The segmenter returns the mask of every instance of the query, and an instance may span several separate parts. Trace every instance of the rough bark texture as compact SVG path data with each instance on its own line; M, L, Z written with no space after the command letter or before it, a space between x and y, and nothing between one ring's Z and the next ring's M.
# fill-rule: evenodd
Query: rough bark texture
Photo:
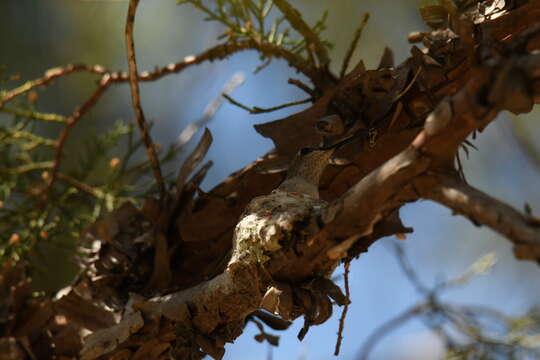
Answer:
M27 300L30 286L16 282L18 268L10 269L0 281L15 317L10 320L9 335L0 340L0 354L10 354L8 359L47 358L118 359L201 359L206 353L214 358L222 358L225 344L241 334L247 319L256 316L274 328L285 329L291 320L304 314L305 324L300 336L304 336L310 326L322 323L332 314L331 298L341 306L348 301L327 277L341 260L349 260L365 252L371 243L384 236L411 231L402 225L397 212L405 203L428 197L474 220L477 224L491 227L515 242L518 258L537 260L540 254L538 222L464 183L455 164L456 152L470 134L485 128L502 109L518 113L530 111L534 103L540 102L540 54L532 50L540 48L540 0L515 1L502 15L492 20L454 16L450 25L454 32L435 32L425 35L426 51L413 46L410 58L398 66L366 71L361 63L339 81L321 66L317 91L321 94L311 107L290 117L258 126L256 131L274 141L276 149L228 178L209 193L194 197L207 167L190 178L183 174L181 191L162 205L150 198L141 210L125 205L87 233L94 257L67 293L54 300ZM334 156L347 159L347 166L328 165L320 183L321 201L310 195L277 189L285 173L268 171L277 165L289 163L298 149L332 143L349 135L357 138L337 151ZM339 134L321 134L316 121L328 114L338 114L344 123ZM277 316L256 312L263 307ZM188 174L201 159L189 164Z

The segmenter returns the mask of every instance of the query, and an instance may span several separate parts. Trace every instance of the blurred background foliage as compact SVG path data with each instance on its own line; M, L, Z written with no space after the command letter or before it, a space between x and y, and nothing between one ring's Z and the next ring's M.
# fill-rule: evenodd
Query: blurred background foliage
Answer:
M346 323L340 359L358 359L361 346L377 327L426 299L406 274L394 249L398 240L421 282L429 288L457 277L483 254L493 253L497 260L488 275L476 277L472 283L448 288L441 296L443 301L494 309L511 316L506 325L521 319L531 329L538 323L535 316L520 317L540 302L539 270L536 264L515 261L509 242L489 230L476 228L467 220L452 216L449 210L426 201L406 206L402 212L405 224L416 229L406 240L382 239L351 266L352 303ZM122 200L137 201L141 192L148 188L148 178L136 183L131 176L146 172L144 152L133 147L139 139L136 132L130 149L128 139L134 118L127 84L113 86L75 128L68 141L63 171L86 179L95 185L102 197L89 206L88 195L67 183L61 196L69 196L70 212L48 213L47 221L33 217L40 199L30 204L24 217L16 225L5 221L12 204L22 200L9 195L15 186L38 189L45 184L47 167L21 175L2 173L0 187L0 251L10 256L10 242L31 247L30 261L34 266L33 281L36 290L51 292L68 283L77 269L71 259L74 250L73 233ZM127 70L124 43L124 25L127 1L121 0L0 0L0 55L2 90L11 89L30 79L41 77L45 70L70 63L100 64L111 70ZM177 144L177 137L185 127L201 118L206 106L221 92L224 85L236 72L244 73L245 83L231 94L235 99L249 106L269 107L305 98L299 89L286 84L289 77L301 78L282 61L276 60L256 75L252 72L261 64L258 53L251 51L238 54L225 61L206 63L154 82L141 84L141 96L147 118L154 122L152 134L170 160L166 172L172 172L180 162L166 149ZM309 24L315 24L328 9L324 38L334 45L330 53L332 71L337 73L356 27L366 11L372 14L351 64L363 59L368 68L375 68L386 45L393 50L398 64L408 56L410 47L406 40L408 32L425 29L418 8L425 2L409 0L296 0L292 3L298 7ZM537 190L540 165L534 134L539 132L538 107L530 114L516 119L504 114L474 141L478 149L463 163L469 183L521 209L526 201L534 210L540 208L540 194ZM174 0L142 1L138 12L135 36L139 69L152 69L200 52L213 45L226 28L220 23L202 21L206 15L189 5L176 6ZM300 106L268 114L252 115L230 104L223 104L209 125L215 139L208 156L215 163L203 185L203 190L208 190L234 171L271 149L272 144L255 133L251 125L282 117L304 108ZM76 74L62 79L24 99L9 105L19 112L0 112L0 151L5 155L11 151L9 128L14 118L42 137L55 137L59 128L55 122L28 119L28 111L67 116L94 90L95 75ZM226 359L267 359L271 352L274 359L327 359L332 357L338 318L313 329L301 344L296 338L300 323L282 335L280 347L271 349L252 340L257 328L250 324L245 334L227 349ZM446 354L440 337L427 328L421 318L414 318L388 335L373 350L370 359L419 359L466 358L458 354ZM51 145L39 143L32 151L36 159L50 159ZM54 220L59 216L73 218L72 227L54 228ZM114 165L114 158L122 158L131 150L133 161ZM0 167L12 167L7 156L0 159ZM19 139L19 147L37 139ZM18 229L19 239L5 229ZM187 149L179 149L179 158L185 155ZM124 187L127 183L141 187Z

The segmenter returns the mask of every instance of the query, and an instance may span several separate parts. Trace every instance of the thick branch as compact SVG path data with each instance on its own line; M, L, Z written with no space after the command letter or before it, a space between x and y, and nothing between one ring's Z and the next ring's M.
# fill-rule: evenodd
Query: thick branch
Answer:
M318 236L332 236L342 241L352 237L357 239L372 234L375 224L401 205L404 200L411 201L411 188L406 186L412 184L415 178L429 169L436 170L453 171L453 160L460 145L470 133L478 129L482 129L495 118L499 111L504 109L505 104L514 107L517 101L525 104L532 103L535 93L520 93L523 98L518 97L513 103L492 102L486 104L486 98L498 98L515 96L515 88L526 88L528 83L537 79L540 65L540 55L526 55L519 58L515 57L507 60L499 60L504 66L504 70L500 71L500 64L483 65L473 69L470 79L460 91L443 101L437 107L427 118L423 129L416 137L409 147L369 174L323 211L323 221L329 225ZM522 78L510 77L509 73L520 73Z
M88 359L113 350L117 358L157 358L168 351L179 358L202 358L206 352L216 358L222 357L224 343L241 335L247 314L260 306L290 319L306 313L306 327L326 321L331 311L327 294L336 290L328 286L325 293L306 290L316 281L330 274L341 256L355 243L363 250L376 239L404 227L397 221L394 228L379 228L392 225L389 220L405 201L415 200L437 184L420 184L418 179L428 173L452 172L454 156L459 146L471 132L485 127L500 110L527 111L538 98L539 55L524 55L525 51L503 51L471 68L460 43L453 39L449 53L425 53L418 49L413 50L413 57L394 70L368 72L360 65L337 86L320 87L324 98L274 132L282 139L285 132L298 134L288 145L291 152L295 152L312 130L313 119L335 111L348 116L350 133L367 125L376 127L375 137L368 147L363 139L347 149L353 165L328 171L330 181L323 178L323 198L334 201L326 210L320 201L310 203L297 194L273 192L262 198L254 198L275 188L282 177L261 171L258 165L268 165L276 156L272 153L229 178L210 193L200 195L193 203L190 198L177 222L178 238L172 228L169 241L175 244L175 263L170 265L175 278L171 288L160 288L151 294L173 293L146 301L133 294L119 325L96 331L87 339L84 352ZM135 208L125 218L125 226L113 226L102 238L105 247L119 243L130 245L143 242L151 247L158 241L153 231L142 225L153 219ZM181 63L136 76L139 81L155 79L201 61L217 59L245 49L261 49L267 45L248 42L221 44L198 57L188 58ZM81 288L96 303L104 298L92 298L91 287L95 284L101 296L114 297L118 302L117 310L124 306L125 292L117 287L115 280L108 284L110 277L96 267L96 273L90 274ZM110 247L111 253L96 253L100 261L130 259L121 247ZM225 270L221 265L231 246L232 231L236 224L234 255ZM127 82L128 74L110 74L111 82ZM133 239L133 224L142 224L136 241L124 241L127 237ZM489 46L496 51L501 36L497 36L493 44L487 40L478 46ZM148 339L162 341L153 356L146 356L154 346ZM145 289L130 281L129 288L144 294ZM307 64L315 79L325 76ZM250 204L239 222L237 216ZM290 211L292 206L305 206L300 210ZM527 7L539 3L535 0L527 2ZM66 318L70 321L77 317L67 313ZM242 232L244 241L236 241ZM321 229L320 212L325 226ZM274 202L273 208L263 205ZM52 309L49 318L55 318Z
M521 213L512 207L469 185L453 177L437 174L423 179L419 179L420 182L430 182L433 186L419 186L421 196L446 206L456 213L466 216L476 224L486 225L507 238L518 246L523 245L531 245L538 249L533 259L537 259L540 254L540 227Z

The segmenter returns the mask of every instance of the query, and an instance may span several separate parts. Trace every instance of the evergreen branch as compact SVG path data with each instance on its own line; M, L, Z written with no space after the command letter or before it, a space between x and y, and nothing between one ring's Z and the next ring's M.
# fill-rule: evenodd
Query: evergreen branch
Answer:
M98 199L102 199L104 196L103 192L95 188L76 179L65 174L59 172L58 174L57 172L57 178L62 181L63 181L84 192Z
M287 0L274 0L274 4L277 6L287 19L290 24L305 38L308 44L307 48L310 53L310 47L313 46L320 66L325 67L329 62L326 46L321 41L318 35L304 21L299 11L290 5Z
M136 12L139 0L130 0L126 22L125 32L129 72L129 80L133 105L138 123L153 170L155 179L159 190L161 200L164 201L166 196L166 190L159 162L145 118L141 103L137 78L137 68L135 50L133 36L134 24Z
M35 170L45 169L49 169L53 168L55 162L51 161L44 161L42 162L34 162L16 167L14 168L6 168L0 167L0 173L3 173L13 175L20 175L27 172Z
M4 106L0 111L11 114L16 116L34 119L49 122L66 123L67 119L63 116L53 113L44 113L18 108L10 108Z
M352 56L357 47L358 42L367 23L370 17L369 13L365 13L360 24L359 25L356 30L353 38L348 49L345 57L343 61L340 73L340 78L343 78L345 75L350 62Z
M234 23L228 20L228 17L223 13L219 14L222 16L219 16L203 4L202 1L180 0L176 2L180 5L185 3L189 3L206 14L208 16L207 20L212 20L220 22L226 26L227 28L232 30L236 32L242 32L238 23Z
M56 147L58 143L56 140L45 138L26 131L9 131L6 133L9 137L6 142L8 143L13 140L22 139L27 140L36 145L41 145L53 147Z

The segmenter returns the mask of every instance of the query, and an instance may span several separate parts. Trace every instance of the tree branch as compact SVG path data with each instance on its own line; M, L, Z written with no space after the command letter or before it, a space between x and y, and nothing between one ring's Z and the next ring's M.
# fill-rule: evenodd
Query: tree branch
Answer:
M430 182L433 186L418 186L422 197L429 199L447 207L457 213L469 218L474 224L488 226L502 235L515 244L516 255L520 258L537 260L540 255L540 229L539 224L532 221L512 207L469 185L460 180L450 176L438 173L419 180L419 182ZM529 250L528 255L524 250Z
M0 109L2 109L5 103L10 101L16 97L21 95L39 86L46 86L55 79L77 72L88 72L104 76L108 71L100 65L71 64L64 67L58 67L47 70L42 78L39 78L34 80L28 81L22 85L6 93L0 100Z
M443 39L451 44L449 53L431 53L444 50L435 46L427 52L413 48L413 57L395 69L366 71L360 65L337 86L320 87L324 98L305 111L280 121L274 130L284 140L286 133L298 136L282 147L232 176L209 193L187 199L175 223L169 225L176 263L166 262L175 277L169 287L147 290L144 276L131 271L132 267L157 268L142 256L134 260L129 255L142 243L148 251L157 253L155 233L146 224L153 222L151 203L140 211L126 206L97 226L103 248L94 251L92 267L74 287L92 301L110 304L117 314L126 309L119 324L95 331L84 343L83 355L87 360L114 351L117 358L142 358L154 345L148 339L162 342L150 358L157 358L167 351L179 358L201 359L205 353L221 359L225 342L232 341L242 333L246 318L254 309L265 308L289 320L305 314L303 333L312 325L324 322L331 314L330 297L343 300L335 286L323 281L343 257L356 255L380 237L405 230L395 212L407 201L416 200L436 185L419 182L428 174L454 171L453 162L457 149L472 131L484 129L500 110L526 111L539 99L537 86L540 76L540 56L512 49L484 57L474 67L457 39ZM266 165L285 153L295 151L306 142L316 143L321 137L314 136L313 121L331 112L345 113L349 132L359 135L366 126L376 126L379 135L374 145L366 149L366 140L361 137L342 152L352 158L350 167L328 169L328 177L323 180L323 198L332 201L328 207L293 193L272 192L282 176L259 172L259 165ZM244 49L262 49L261 45L248 41L219 45L198 57L188 58L177 64L135 77L134 60L130 65L131 82L152 80L199 62L223 57ZM394 106L396 97L406 88L410 74L420 74L413 78L410 89L401 99L403 111ZM489 47L495 53L503 34L492 42L482 38L477 47ZM128 74L110 73L110 83L128 81ZM56 333L43 326L40 333L54 344ZM109 269L119 261L128 274L118 274ZM235 241L231 259L225 269L220 266L227 261L232 237ZM326 76L307 64L315 79ZM40 324L55 318L51 309L44 317ZM160 295L146 300L134 292L149 296ZM126 289L133 292L126 305ZM537 5L537 0L530 0L526 7ZM431 55L447 62L441 65ZM192 183L193 194L199 183ZM68 324L74 324L70 313Z
M330 255L335 247L351 238L357 241L371 243L377 239L373 236L376 226L407 201L416 200L425 190L415 188L415 180L429 170L440 171L451 169L453 158L459 146L472 131L485 127L502 110L497 103L486 103L486 97L500 96L504 83L512 81L515 86L516 79L507 77L509 71L520 70L524 76L521 80L527 83L535 77L540 66L540 55L521 55L509 59L499 58L478 66L471 71L468 82L457 93L441 102L427 118L424 126L407 148L370 173L334 202L321 210L322 222L327 225L321 230L311 227L304 229L302 238L298 238L294 250L281 245L273 247L273 233L285 238L291 237L281 232L294 231L296 225L276 225L280 228L270 233L273 216L281 219L281 213L273 213L277 208L271 202L291 201L279 199L280 192L254 199L245 211L244 216L236 228L233 253L227 269L221 274L192 288L150 301L151 305L137 304L147 318L163 316L179 326L191 329L185 336L180 336L175 339L188 345L182 350L192 355L194 344L215 358L220 358L222 354L219 338L229 342L240 333L244 317L264 304L282 304L286 299L263 301L263 292L271 286L276 286L277 279L286 279L286 284L297 284L332 270L339 258ZM284 319L296 317L305 311L306 319L315 318L308 306L293 314L292 305L286 310L267 305L270 310L278 312ZM99 342L90 342L93 348L103 346L111 341L110 335ZM192 340L186 335L194 332L204 334L206 340ZM289 217L306 211L282 207ZM296 207L313 206L298 197L294 203ZM230 325L235 329L224 334L221 329ZM99 339L104 332L96 332L91 339ZM501 71L500 63L506 64L509 70ZM303 225L314 221L302 218ZM191 316L183 315L188 307ZM534 94L528 93L529 97L534 98ZM344 252L341 258L349 256Z
M134 24L136 12L139 0L130 0L127 17L125 31L126 42L129 71L129 80L131 91L132 100L138 124L152 167L157 186L160 194L160 199L164 202L167 192L161 171L158 157L150 135L148 125L145 118L140 99L139 88L137 77L137 68L133 34Z

